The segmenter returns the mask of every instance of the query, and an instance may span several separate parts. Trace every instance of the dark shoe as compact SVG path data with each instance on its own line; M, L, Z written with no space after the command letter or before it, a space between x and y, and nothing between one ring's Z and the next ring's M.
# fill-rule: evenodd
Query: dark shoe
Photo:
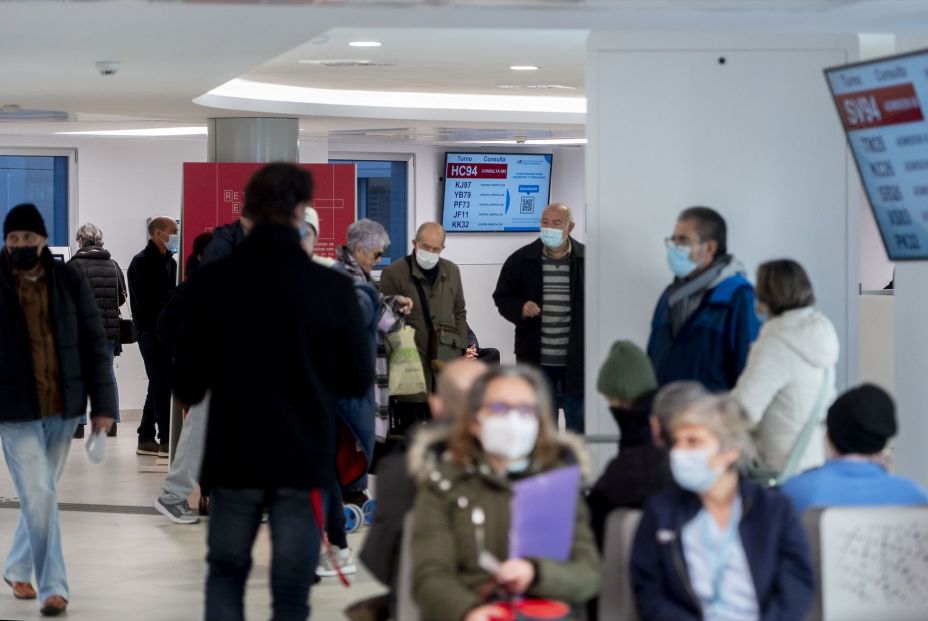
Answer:
M343 500L343 504L354 504L359 508L363 508L364 503L372 498L370 496L366 490L361 490L359 491L353 491L344 493Z
M117 435L117 423L114 422L111 427L107 434L108 437L116 437Z
M169 443L163 443L158 445L158 457L169 457Z
M139 441L136 453L137 455L158 456L159 452L159 444L153 440L148 440L144 441Z
M84 438L85 434L85 424L79 424L75 430L73 437L75 439L80 439Z
M14 598L20 600L33 600L37 598L37 594L33 586L28 582L14 582L4 577L4 582L11 587L14 595Z
M205 495L201 495L198 506L198 511L199 515L204 517L208 517L209 513L209 498Z
M56 595L51 596L44 602L40 612L43 616L58 616L66 612L68 602L62 596Z

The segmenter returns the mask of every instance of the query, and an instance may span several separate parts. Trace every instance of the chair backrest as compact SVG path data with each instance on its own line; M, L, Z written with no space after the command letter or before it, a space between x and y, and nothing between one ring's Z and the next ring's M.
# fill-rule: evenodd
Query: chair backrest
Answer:
M602 588L599 600L599 621L638 621L638 617L629 572L629 565L634 538L641 518L641 510L617 509L610 513L606 520L603 556Z
M840 507L808 510L803 516L803 522L811 547L817 587L816 603L807 621L908 621L925 618L928 610L928 506L916 507Z
M412 538L414 534L414 514L410 511L404 518L402 539L401 537L396 599L396 612L397 618L403 621L420 621L421 614L413 596L413 563L411 547Z

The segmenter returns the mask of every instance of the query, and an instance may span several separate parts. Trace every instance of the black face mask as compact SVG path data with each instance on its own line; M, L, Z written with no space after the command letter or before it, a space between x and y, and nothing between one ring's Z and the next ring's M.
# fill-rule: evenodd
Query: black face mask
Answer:
M30 270L36 266L39 262L39 258L38 247L32 246L10 248L10 255L12 263L17 267L23 270Z

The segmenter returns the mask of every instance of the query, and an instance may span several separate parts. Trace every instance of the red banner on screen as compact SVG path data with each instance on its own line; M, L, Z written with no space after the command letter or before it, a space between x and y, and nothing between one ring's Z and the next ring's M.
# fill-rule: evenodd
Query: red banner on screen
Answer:
M183 205L181 222L183 230L183 264L192 250L194 239L200 234L240 219L244 201L244 189L252 175L264 165L260 163L183 163ZM312 205L319 213L320 229L315 254L334 258L336 247L347 242L347 229L356 220L356 172L354 164L299 164L313 175L314 189Z
M866 129L920 121L924 120L922 109L913 85L910 83L835 96L846 130Z
M450 163L447 165L446 178L494 178L505 179L508 175L508 164L478 163Z

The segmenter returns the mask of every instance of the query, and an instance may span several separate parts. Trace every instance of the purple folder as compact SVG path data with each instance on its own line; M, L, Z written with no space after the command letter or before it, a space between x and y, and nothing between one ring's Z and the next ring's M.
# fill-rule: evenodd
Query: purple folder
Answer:
M509 558L543 558L564 562L570 558L581 478L580 466L569 466L520 480L513 484L514 492L511 504L511 520L509 538Z

